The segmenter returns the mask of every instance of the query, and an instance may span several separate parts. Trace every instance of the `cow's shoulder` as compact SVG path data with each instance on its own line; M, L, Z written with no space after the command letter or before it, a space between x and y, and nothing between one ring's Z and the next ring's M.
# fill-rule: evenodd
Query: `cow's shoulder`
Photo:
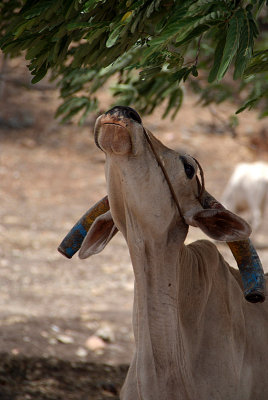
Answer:
M218 281L219 277L218 273L221 261L221 256L215 244L208 240L198 240L187 245L182 259L180 279L181 277L182 287L181 292L183 295L181 299L182 308L188 312L184 314L184 317L189 323L187 315L189 315L191 320L194 317L198 318L203 314L213 289L214 284ZM185 293L191 294L187 298Z
M194 259L198 260L199 275L201 272L203 276L205 276L206 280L223 280L221 279L230 280L234 280L237 282L241 289L243 289L241 277L239 270L234 268L228 264L214 243L208 240L199 240L192 243L187 246L189 251L194 255Z
M221 265L224 261L219 252L215 244L208 240L198 240L191 243L186 246L185 271L189 276L191 270L191 277L193 282L197 283L200 287L204 286L207 290L211 285L214 280L217 273Z
M210 267L213 268L214 265L218 263L220 259L220 255L219 251L217 247L212 241L204 239L200 240L198 240L189 244L187 247L188 251L192 253L193 256L197 259L198 263L206 264Z

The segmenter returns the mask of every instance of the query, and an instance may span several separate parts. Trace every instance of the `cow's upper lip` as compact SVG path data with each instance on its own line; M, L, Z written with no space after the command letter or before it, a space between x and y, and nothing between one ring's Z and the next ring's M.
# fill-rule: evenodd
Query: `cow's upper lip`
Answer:
M99 144L98 138L101 127L105 125L113 125L127 130L127 124L122 121L118 120L116 120L113 118L109 118L105 115L103 115L96 127L95 125L94 136L96 145L102 150L101 146ZM104 119L104 121L102 120L101 119Z

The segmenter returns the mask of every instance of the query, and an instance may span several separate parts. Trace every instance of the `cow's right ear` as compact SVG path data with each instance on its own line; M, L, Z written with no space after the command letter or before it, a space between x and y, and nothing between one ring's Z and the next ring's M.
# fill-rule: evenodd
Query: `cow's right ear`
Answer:
M81 248L79 252L79 258L84 259L90 256L101 252L112 238L118 231L116 227L112 218L110 210L101 215L94 221L82 243Z

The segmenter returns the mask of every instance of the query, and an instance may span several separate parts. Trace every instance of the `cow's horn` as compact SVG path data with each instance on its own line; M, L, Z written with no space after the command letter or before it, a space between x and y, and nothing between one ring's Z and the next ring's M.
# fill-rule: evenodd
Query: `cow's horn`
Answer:
M228 245L237 263L241 276L244 289L244 295L247 301L255 303L256 302L263 302L265 299L265 279L262 265L257 253L250 239L233 242L227 242ZM206 209L224 209L224 206L205 190L200 200L202 206Z
M58 248L59 252L68 258L70 258L79 250L84 239L88 231L95 220L99 216L107 212L109 208L108 196L105 196L87 211L79 220L65 237Z

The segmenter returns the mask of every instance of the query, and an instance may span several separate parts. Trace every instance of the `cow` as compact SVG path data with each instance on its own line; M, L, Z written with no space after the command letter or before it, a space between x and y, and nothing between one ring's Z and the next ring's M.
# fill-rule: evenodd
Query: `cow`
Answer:
M244 299L240 272L228 265L213 242L209 240L200 240L184 245L189 225L199 227L211 238L223 241L245 240L250 235L250 228L244 220L225 209L211 208L207 205L217 202L204 188L204 182L197 177L201 167L193 157L170 149L164 145L145 128L138 113L129 107L117 106L97 118L94 132L96 144L106 155L105 170L110 210L95 219L86 236L79 252L79 257L83 259L100 252L107 244L118 230L122 232L128 246L135 277L133 319L135 350L120 396L120 400L268 400L268 302L253 304Z
M249 211L251 220L252 229L255 233L259 229L264 216L268 193L268 164L264 162L260 161L259 162L249 163L238 163L227 184L222 196L222 202L229 210L236 212Z

